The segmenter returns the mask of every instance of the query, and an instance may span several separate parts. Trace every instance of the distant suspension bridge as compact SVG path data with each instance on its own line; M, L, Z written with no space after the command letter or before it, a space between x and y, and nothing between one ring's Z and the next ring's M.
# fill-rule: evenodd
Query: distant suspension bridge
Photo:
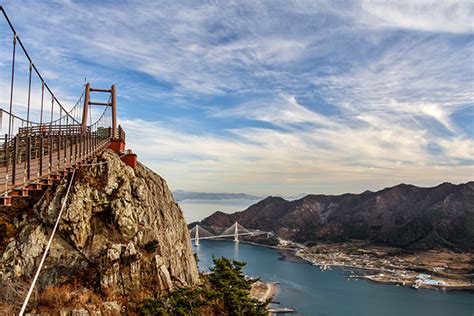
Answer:
M194 241L195 245L199 246L199 240L217 239L224 238L233 237L234 242L239 243L239 236L252 236L267 235L267 237L273 236L273 233L264 231L247 229L241 225L237 222L235 223L223 231L218 235L213 234L198 224L196 224L193 228L189 230L191 236L191 240Z

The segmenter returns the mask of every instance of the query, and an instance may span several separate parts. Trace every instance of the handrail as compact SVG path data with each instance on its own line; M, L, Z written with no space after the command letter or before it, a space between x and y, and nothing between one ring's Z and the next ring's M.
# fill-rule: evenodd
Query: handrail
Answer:
M16 192L27 184L35 183L57 172L84 162L116 140L125 141L125 133L121 126L116 127L116 90L113 84L110 89L92 88L90 84L86 84L79 98L71 109L67 111L45 81L17 33L3 7L0 4L0 9L11 30L13 37L11 64L11 80L9 84L10 92L8 109L0 108L0 134L7 129L3 124L8 119L8 132L0 135L0 198L8 197L11 192ZM19 78L17 73L25 70L15 66L17 54L25 54L29 64L27 76L28 80L26 117L13 113L15 109L18 91L14 89L15 80ZM32 76L39 78L41 86L41 93L39 119L30 119L31 113L36 116L37 112L31 111L31 96L38 91L32 91ZM107 102L95 102L90 100L90 91L111 93ZM106 105L102 113L98 112L93 123L89 109L91 104ZM17 43L21 49L16 49Z

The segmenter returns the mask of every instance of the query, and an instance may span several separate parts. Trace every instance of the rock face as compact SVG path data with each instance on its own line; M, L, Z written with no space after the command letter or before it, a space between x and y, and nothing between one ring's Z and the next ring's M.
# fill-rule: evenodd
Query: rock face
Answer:
M319 241L343 241L351 239L361 239L397 247L414 249L425 249L445 247L463 250L474 251L474 181L463 184L457 185L444 183L432 188L422 188L411 185L402 184L376 192L367 191L361 194L345 194L336 196L322 195L308 195L298 200L288 201L279 197L269 197L251 206L246 210L232 214L217 212L202 221L201 226L227 228L237 220L243 227L275 232L280 237L303 243L315 243Z
M198 285L199 278L188 232L181 210L174 200L165 180L140 163L135 170L127 166L111 151L106 151L93 161L94 165L81 167L76 172L60 225L39 279L40 287L45 288L50 285L56 286L82 275L80 282L97 292L104 293L111 297L132 297L142 298L179 287ZM25 212L19 212L5 224L12 232L4 242L0 262L0 281L5 282L19 280L30 280L38 264L67 191L68 179L64 179L61 183L48 189L38 199L29 202L34 205L32 210L24 206Z

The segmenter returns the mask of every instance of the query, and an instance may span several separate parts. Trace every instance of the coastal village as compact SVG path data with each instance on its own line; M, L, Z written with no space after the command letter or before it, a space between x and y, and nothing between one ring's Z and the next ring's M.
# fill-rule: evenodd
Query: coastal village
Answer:
M297 245L296 255L323 270L329 270L333 266L340 266L354 269L348 279L362 279L400 286L409 286L415 289L424 288L446 290L474 290L474 277L472 273L474 266L474 259L471 253L457 253L446 250L433 250L421 252L414 254L403 253L396 248L368 245L364 242L355 241L346 243L323 244L307 248Z
M278 238L278 246L268 246L253 242L251 237L246 237L242 242L263 246L293 253L297 257L313 265L323 271L331 271L333 266L342 267L349 270L351 274L346 277L348 281L366 280L390 285L410 287L414 289L430 289L446 291L453 290L474 291L474 257L468 253L458 253L448 250L433 250L418 252L411 254L402 252L399 248L370 245L364 241L353 240L345 243L325 243L310 247L286 239ZM260 301L268 301L274 304L268 307L269 315L276 315L282 313L292 313L297 312L295 308L281 307L273 300L278 290L278 283L258 281L252 285L250 296Z

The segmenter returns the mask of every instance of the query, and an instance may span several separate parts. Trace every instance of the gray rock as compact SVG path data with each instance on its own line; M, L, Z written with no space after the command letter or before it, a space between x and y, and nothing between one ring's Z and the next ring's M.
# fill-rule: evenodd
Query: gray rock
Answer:
M123 295L132 294L151 284L154 291L168 291L179 286L196 286L199 282L199 277L191 246L188 230L181 210L174 200L165 180L140 163L135 169L128 167L111 151L107 150L99 157L95 158L94 162L107 161L107 163L78 169L66 205L61 222L44 266L42 274L44 281L39 286L56 285L65 277L73 277L77 272L90 269L91 277L98 274L93 272L99 270L99 282L103 289L112 290ZM0 258L0 280L15 282L15 279L33 275L44 249L67 189L68 180L64 179L61 183L46 190L33 208L33 215L19 217L13 221L18 232L17 237L10 240ZM122 308L117 302L109 302L100 307L102 315L120 315ZM90 315L89 309L77 309L73 315Z

